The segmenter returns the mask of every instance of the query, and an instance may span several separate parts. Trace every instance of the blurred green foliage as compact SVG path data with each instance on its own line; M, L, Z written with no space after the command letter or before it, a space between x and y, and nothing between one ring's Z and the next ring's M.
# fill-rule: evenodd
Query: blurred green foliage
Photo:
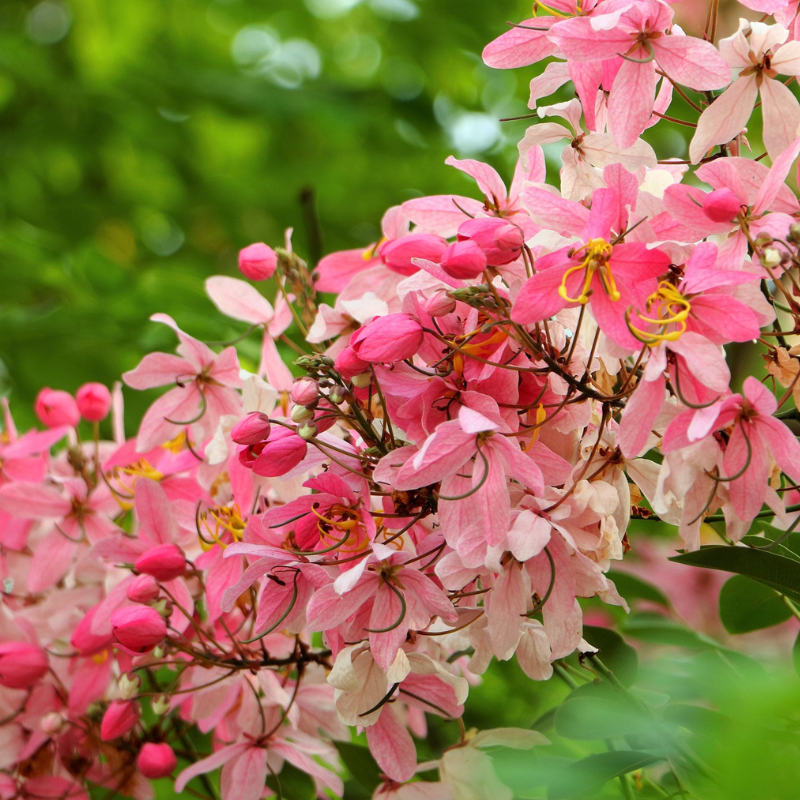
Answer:
M269 0L138 0L134 3L103 0L3 0L0 13L0 394L9 394L21 423L33 422L29 406L42 384L72 390L88 379L110 383L149 350L174 347L172 334L147 321L154 311L168 312L192 334L214 341L235 334L203 295L203 278L215 273L235 274L237 249L253 241L282 242L284 228L296 227L296 248L306 254L309 228L298 194L307 187L314 190L325 251L368 244L377 238L381 214L389 206L416 195L446 191L472 192L465 178L442 163L448 154L485 156L501 166L511 165L525 122L499 124L498 118L526 113L525 76L487 69L478 58L484 44L505 29L505 20L524 18L530 5L520 0ZM141 416L147 399L128 393L128 426Z

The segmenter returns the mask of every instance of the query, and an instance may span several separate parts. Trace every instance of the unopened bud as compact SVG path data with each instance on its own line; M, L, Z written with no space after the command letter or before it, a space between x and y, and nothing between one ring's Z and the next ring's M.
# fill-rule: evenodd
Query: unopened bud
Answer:
M303 440L307 441L315 437L318 431L317 426L312 422L305 422L296 429L297 435Z
M372 379L371 373L365 372L355 376L351 379L353 384L357 388L364 388L368 387Z
M341 387L335 386L330 390L328 397L331 403L338 405L345 401L346 395L345 391Z
M153 653L154 658L159 660L164 658L166 654L166 650L164 646L159 645L154 648Z
M792 243L800 243L800 223L793 223L790 227L787 237Z
M295 405L292 409L290 416L293 422L299 423L312 418L314 415L314 409L301 405Z
M231 438L235 443L246 446L251 446L267 439L271 430L271 424L268 415L258 412L252 412L236 424L231 431Z
M444 292L438 292L426 301L424 308L427 313L432 317L441 317L453 312L456 307L456 303L455 299Z
M769 247L764 250L761 255L761 262L764 267L771 268L777 266L781 261L781 254L777 249Z
M118 680L118 689L122 700L131 700L138 694L141 686L141 681L139 676L134 673L123 673Z
M165 743L156 743L148 742L143 745L136 762L140 772L147 778L156 779L168 776L174 771L177 765L177 758L171 747Z
M760 232L755 240L756 245L760 247L765 247L773 243L773 237L769 234L765 232Z
M128 587L127 592L128 599L135 603L146 604L156 599L160 593L160 588L156 579L153 575L147 574L143 574L136 577Z
M40 722L40 726L42 731L49 736L52 736L58 733L64 724L64 718L60 713L52 711L43 716Z
M170 708L170 698L166 695L160 695L160 696L153 698L151 703L152 712L159 716L166 714Z
M294 382L291 391L291 399L297 404L303 406L310 406L315 402L318 396L318 389L316 381L310 378L300 378Z

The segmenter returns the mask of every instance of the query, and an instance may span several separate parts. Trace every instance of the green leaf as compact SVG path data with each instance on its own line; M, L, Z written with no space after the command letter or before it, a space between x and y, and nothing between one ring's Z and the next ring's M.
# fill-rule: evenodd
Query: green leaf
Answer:
M266 782L268 786L286 800L312 800L316 795L314 784L311 777L290 764L285 763L277 777L269 775Z
M605 683L584 685L575 690L569 695L558 709L555 720L555 729L558 734L568 739L590 741L602 740L627 735L648 733L656 721L625 695L615 690Z
M696 551L672 557L671 561L684 564L745 575L766 585L800 603L800 561L770 552L746 547L718 546L708 546Z
M640 640L658 644L663 644L698 649L708 649L721 647L713 639L658 614L652 613L640 613L631 615L624 623L623 631L627 634Z
M547 800L565 800L576 797L585 798L608 781L631 772L648 766L662 759L644 751L621 750L592 755L574 763L568 770L564 770L548 787Z
M720 591L719 602L720 617L728 633L739 634L770 627L782 623L791 616L791 611L772 588L742 575L735 575L726 582Z
M599 649L599 654L604 664L613 672L623 685L630 686L634 683L638 670L638 656L635 649L624 641L621 635L612 629L585 625L583 630L585 640L590 644Z
M356 744L345 742L334 742L344 764L353 777L355 781L371 793L379 784L381 771L370 752L367 748Z
M670 608L671 604L666 596L655 586L629 573L611 570L607 573L607 577L613 581L620 594L628 601L635 599L646 600Z
M796 673L800 676L800 633L798 636L793 646L792 653L792 659Z

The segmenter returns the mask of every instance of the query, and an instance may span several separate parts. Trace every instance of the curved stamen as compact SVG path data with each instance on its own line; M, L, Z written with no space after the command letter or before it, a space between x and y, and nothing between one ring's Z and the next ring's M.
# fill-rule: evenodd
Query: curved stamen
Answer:
M591 285L593 277L597 274L606 293L612 301L618 301L620 297L609 263L613 248L605 239L597 238L591 240L570 254L573 258L582 251L586 251L586 255L580 263L566 270L562 278L562 282L558 289L559 296L567 302L583 304L587 303L591 294ZM585 270L584 282L580 294L576 297L571 297L568 292L567 282L572 274Z
M298 588L297 583L299 575L299 570L294 570L293 590L288 607L275 623L257 636L247 640L240 640L242 644L249 644L259 640L273 631L283 622L292 610L296 602L298 595Z
M201 419L204 415L207 409L207 401L204 392L200 390L200 411L195 417L187 421L178 421L164 416L165 421L169 422L169 423L181 426L187 426L193 424Z
M454 501L461 500L471 496L481 489L488 477L489 469L489 465L488 460L479 447L477 451L482 458L484 466L484 470L481 478L478 484L462 495L454 496L446 496L439 494L438 497L439 500Z
M398 598L401 604L401 611L397 620L390 626L380 629L362 628L366 631L373 633L387 633L397 628L403 621L407 612L407 605L403 595L390 581L385 580L386 585Z

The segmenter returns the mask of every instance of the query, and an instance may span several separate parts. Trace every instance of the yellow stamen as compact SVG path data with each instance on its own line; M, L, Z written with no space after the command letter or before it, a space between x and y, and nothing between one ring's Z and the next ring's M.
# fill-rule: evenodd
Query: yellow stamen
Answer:
M163 448L168 450L177 455L186 447L187 441L187 435L185 429L171 440L161 445Z
M105 649L93 655L92 658L93 662L97 664L102 664L108 659L109 653L108 649Z
M558 290L560 296L568 302L584 304L588 302L591 292L591 285L594 275L598 274L604 289L609 298L616 303L620 298L609 262L613 249L612 245L601 238L591 240L573 253L573 256L585 250L585 256L579 264L570 268L565 272ZM575 298L568 296L567 281L571 274L585 270L584 282L580 294Z
M647 332L633 326L628 319L628 326L632 334L642 342L651 346L658 344L663 341L677 341L687 328L686 321L691 313L691 304L679 291L675 286L665 280L659 284L658 290L649 297L646 302L646 310L648 314L655 313L655 317L646 316L639 314L639 319L660 327L660 333ZM666 330L671 325L678 325L676 329Z
M537 10L541 9L545 11L547 15L559 17L564 19L569 18L569 15L559 12L553 9L541 2L533 2L533 11L534 17L537 16ZM580 13L580 8L578 8L578 9Z
M528 452L538 438L542 424L546 421L547 415L543 403L540 402L536 411L534 432L528 444L522 448L524 452Z
M246 521L242 518L239 506L235 504L231 506L218 506L200 514L200 520L204 525L206 531L210 537L210 541L199 535L200 544L202 549L207 552L217 543L225 550L227 544L221 540L226 532L230 533L235 542L241 541L246 527Z

